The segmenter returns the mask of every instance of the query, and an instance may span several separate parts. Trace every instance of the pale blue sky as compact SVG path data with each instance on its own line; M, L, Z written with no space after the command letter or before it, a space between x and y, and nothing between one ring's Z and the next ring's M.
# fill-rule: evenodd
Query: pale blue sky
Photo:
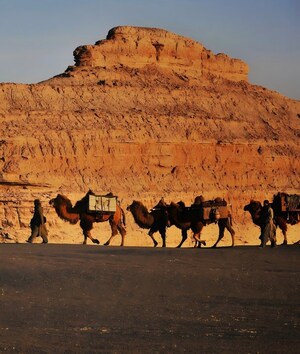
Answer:
M250 67L249 82L275 90L289 97L300 99L300 0L147 0L23 0L0 0L0 82L34 83L47 79L64 71L68 65L73 65L73 51L77 46L85 44L94 44L97 40L105 38L110 28L121 25L129 25L162 28L198 41L215 53L223 52L230 56L244 60Z

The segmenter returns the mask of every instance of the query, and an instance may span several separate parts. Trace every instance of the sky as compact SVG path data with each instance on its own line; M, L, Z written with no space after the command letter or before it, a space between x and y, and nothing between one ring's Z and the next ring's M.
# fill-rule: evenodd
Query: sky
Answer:
M161 28L197 41L216 54L222 52L232 57L241 59L249 65L249 82L282 93L280 94L300 100L300 0L125 0L0 0L0 82L35 83L45 80L65 71L69 65L74 65L73 52L76 47L87 44L94 44L97 40L104 39L111 28L124 25Z

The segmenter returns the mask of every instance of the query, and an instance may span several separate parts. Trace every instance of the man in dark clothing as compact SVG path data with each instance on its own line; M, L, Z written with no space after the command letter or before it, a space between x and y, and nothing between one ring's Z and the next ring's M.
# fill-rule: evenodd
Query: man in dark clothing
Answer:
M261 246L259 247L265 247L267 242L270 240L271 242L271 247L276 247L276 227L273 221L274 217L274 213L268 200L265 200L264 203L262 210L262 233L260 239L261 237Z
M46 219L43 214L43 209L41 203L39 199L35 199L37 200L34 200L34 214L32 218L30 223L31 231L31 235L28 239L27 241L28 243L32 243L37 236L41 236L43 240L42 244L43 243L48 243L47 233L48 234L45 224L46 220Z

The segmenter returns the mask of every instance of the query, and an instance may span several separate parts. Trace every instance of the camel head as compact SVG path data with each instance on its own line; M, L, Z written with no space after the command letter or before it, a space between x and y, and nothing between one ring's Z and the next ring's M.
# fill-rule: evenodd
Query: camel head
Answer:
M55 208L58 207L63 204L68 206L68 207L72 208L72 205L70 200L66 197L64 195L58 194L57 196L49 201L49 204Z
M193 205L201 205L205 200L203 196L201 194L200 196L196 196L194 201Z
M185 208L185 203L181 200L176 203L180 208Z
M262 204L258 201L250 200L250 203L244 207L244 211L248 211L250 213L252 220L256 225L261 226L262 222L262 218L261 220L262 215L261 210L262 212Z
M250 200L250 203L244 207L244 211L248 211L250 214L255 224L260 224L261 220L261 218L262 204L258 201Z
M136 201L134 200L131 204L127 206L126 210L129 211L131 211L137 208L142 206L142 203L138 201Z
M262 206L260 202L258 201L250 200L250 203L244 206L244 211L249 211L251 215L252 214L257 214L262 208Z

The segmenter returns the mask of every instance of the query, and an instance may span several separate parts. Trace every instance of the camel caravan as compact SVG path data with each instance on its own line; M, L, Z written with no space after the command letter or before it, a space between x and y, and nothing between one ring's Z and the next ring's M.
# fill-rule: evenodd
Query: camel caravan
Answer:
M234 246L234 237L235 233L232 227L231 215L227 207L227 202L218 198L214 201L206 202L202 202L203 198L201 197L196 197L194 204L190 207L186 207L183 202L173 203L167 205L162 199L149 213L147 209L141 202L135 201L130 205L127 208L132 214L135 221L141 228L149 229L148 235L153 239L154 247L158 244L152 235L159 230L162 240L162 244L164 248L166 245L166 228L174 225L181 230L182 239L177 247L181 247L187 238L187 233L189 229L191 229L196 247L201 247L202 244L205 245L205 241L200 240L200 235L202 230L205 225L215 222L218 223L219 229L219 235L217 240L213 247L216 247L219 241L223 238L224 234L225 228L230 232L232 239L232 246Z
M166 230L173 225L181 230L181 241L177 247L181 247L188 237L188 231L191 230L194 247L200 248L206 242L200 238L204 226L214 223L218 224L219 233L216 242L211 247L215 248L222 239L226 230L231 234L231 248L235 244L234 240L235 232L232 226L232 216L226 201L220 197L206 202L202 196L197 196L191 206L186 206L182 201L168 204L162 199L150 211L139 201L133 201L126 209L131 213L136 224L141 228L148 230L148 236L152 239L154 248L159 244L154 237L155 232L159 232L162 242L162 247L166 247ZM89 190L86 195L73 206L71 202L66 196L59 194L49 202L61 219L72 224L80 223L84 238L83 244L87 244L87 237L94 243L100 244L99 240L92 237L91 232L94 223L109 222L111 229L111 236L103 245L109 245L118 232L121 236L121 242L120 246L124 246L126 231L126 224L125 213L116 197L111 193L104 195L97 195ZM271 205L274 211L274 225L281 229L284 237L283 245L287 245L287 224L293 225L299 222L300 210L300 196L278 193L273 199ZM264 225L262 204L258 201L251 200L249 204L245 206L244 210L250 213L253 223L260 226L262 233Z

